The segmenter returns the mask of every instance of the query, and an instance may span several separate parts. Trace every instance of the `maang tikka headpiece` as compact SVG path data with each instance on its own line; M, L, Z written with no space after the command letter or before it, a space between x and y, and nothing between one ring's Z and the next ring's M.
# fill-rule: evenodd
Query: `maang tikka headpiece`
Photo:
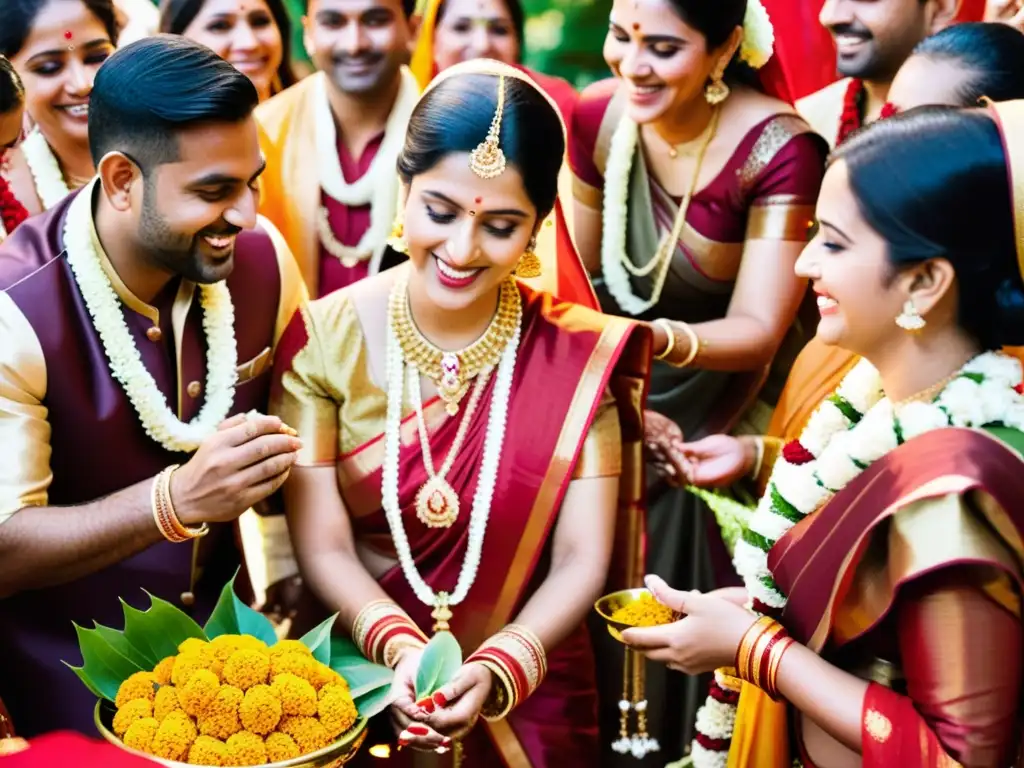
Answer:
M499 75L497 106L486 139L471 152L470 167L475 174L484 179L495 178L505 171L507 162L506 158L499 145L500 130L504 107L505 95L505 75Z

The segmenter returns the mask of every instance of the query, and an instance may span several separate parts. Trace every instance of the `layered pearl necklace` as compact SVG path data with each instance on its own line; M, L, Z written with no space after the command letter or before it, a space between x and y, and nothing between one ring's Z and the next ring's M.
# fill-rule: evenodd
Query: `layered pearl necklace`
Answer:
M230 294L224 282L199 286L207 348L207 367L206 400L198 415L189 423L181 422L169 408L165 398L144 363L122 313L121 302L104 270L92 236L92 196L89 187L71 203L65 224L64 239L67 261L102 344L113 376L122 386L147 434L170 452L190 452L196 450L204 439L213 434L229 412L233 402L237 360L233 307Z
M382 503L403 574L419 600L433 609L434 631L447 631L452 614L450 608L464 601L473 585L478 571L499 468L521 330L519 324L503 351L498 365L482 458L469 525L469 538L466 554L455 589L451 594L444 591L435 592L425 581L416 567L404 526L399 498L399 476L402 409L407 367L415 386L419 385L417 369L407 364L390 314L386 339L388 390L385 439L385 454L382 469ZM403 279L392 290L392 302L397 294L404 303L407 284Z
M71 191L65 180L57 159L42 133L37 129L31 132L21 144L21 150L32 175L37 192L45 210L49 210L62 201Z

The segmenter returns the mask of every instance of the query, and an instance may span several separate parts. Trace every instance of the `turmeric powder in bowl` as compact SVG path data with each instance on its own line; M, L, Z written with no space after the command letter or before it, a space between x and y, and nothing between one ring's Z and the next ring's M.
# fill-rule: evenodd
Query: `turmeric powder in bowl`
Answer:
M676 621L678 617L674 611L656 600L650 593L644 592L637 597L637 599L615 610L610 617L611 620L631 627L650 627L668 624Z

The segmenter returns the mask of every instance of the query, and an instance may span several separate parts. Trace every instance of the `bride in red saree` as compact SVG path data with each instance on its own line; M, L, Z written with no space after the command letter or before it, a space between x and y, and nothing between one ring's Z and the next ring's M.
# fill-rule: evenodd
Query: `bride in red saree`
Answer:
M611 562L634 581L641 570L642 415L650 342L642 326L532 291L511 276L532 257L532 241L555 200L565 136L556 107L523 73L494 61L479 60L455 66L433 81L413 115L399 167L405 186L404 222L397 224L392 246L408 251L409 262L304 306L280 342L273 409L297 428L306 445L284 492L289 525L304 579L368 656L395 668L398 699L389 711L401 745L412 747L391 756L398 764L455 758L467 766L592 766L598 753L594 658L583 620L605 584ZM470 659L451 683L432 699L413 702L411 688L425 637L448 628Z
M717 670L711 695L698 717L692 765L737 768L839 768L847 766L919 768L1020 766L1021 762L1024 524L1020 499L1024 489L1024 385L1020 361L997 350L1022 341L1024 299L1024 102L1007 102L987 112L924 108L877 123L839 148L826 174L817 211L820 230L797 262L797 272L811 280L822 316L817 337L863 357L775 459L766 451L767 490L735 549L735 562L746 589L705 594L676 592L659 579L648 579L656 595L687 618L666 627L625 632L625 640L654 660L690 672ZM681 446L689 476L716 485L726 466L755 470L739 440L719 435L714 444Z

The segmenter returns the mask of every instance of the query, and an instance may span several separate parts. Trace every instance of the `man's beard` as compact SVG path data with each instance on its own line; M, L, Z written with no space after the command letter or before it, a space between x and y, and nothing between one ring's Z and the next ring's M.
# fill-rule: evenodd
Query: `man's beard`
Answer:
M204 234L227 236L236 234L242 230L225 223L216 231L204 230L197 234L189 235L174 232L155 205L155 192L147 187L144 192L143 205L139 223L138 236L140 245L150 262L197 284L210 284L226 278L224 261L216 264L207 262L200 253L199 238ZM232 265L233 261L229 260L228 265Z

